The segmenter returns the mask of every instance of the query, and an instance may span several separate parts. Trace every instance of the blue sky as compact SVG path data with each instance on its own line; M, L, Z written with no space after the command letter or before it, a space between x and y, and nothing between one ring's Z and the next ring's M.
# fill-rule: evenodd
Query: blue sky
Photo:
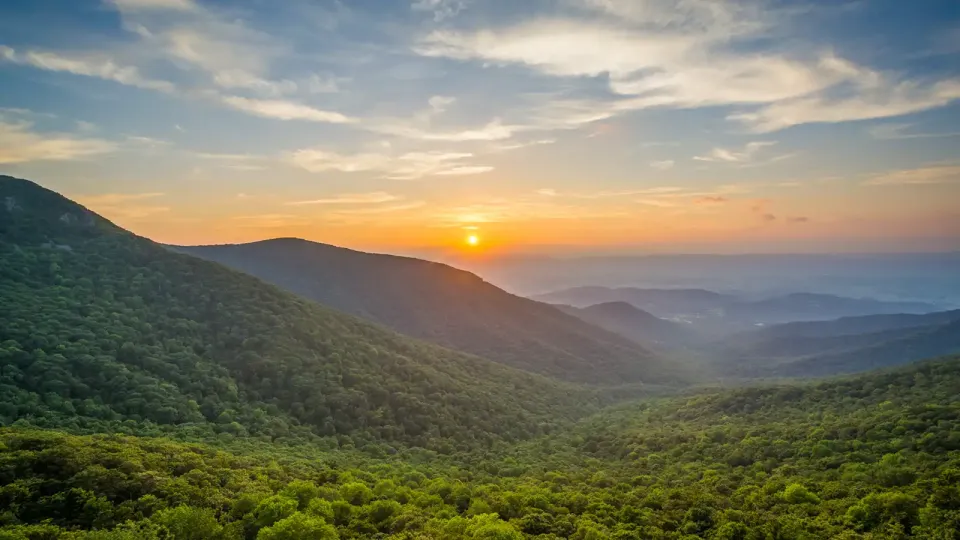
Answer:
M192 0L12 1L0 5L0 169L64 192L140 234L167 242L200 243L243 241L278 236L298 236L362 248L401 251L456 246L466 234L479 234L487 247L515 251L583 251L595 246L633 251L879 251L960 249L960 3L945 0L780 2L757 0L470 0L237 2Z

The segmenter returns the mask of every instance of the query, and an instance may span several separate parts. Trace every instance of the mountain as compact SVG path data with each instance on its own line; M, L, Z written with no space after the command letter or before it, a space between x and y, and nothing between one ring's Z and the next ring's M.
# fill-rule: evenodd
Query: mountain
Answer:
M592 411L599 398L592 392L410 338L306 300L221 265L179 253L128 232L63 197L24 180L0 176L0 372L0 424L16 421L93 432L136 428L152 432L191 432L279 439L336 436L340 444L385 441L449 450L458 445L480 445L532 436L561 422Z
M865 298L849 298L827 294L796 293L761 300L736 302L725 307L725 315L764 324L809 320L834 319L832 318L880 314L915 314L926 313L938 310L937 306L919 302L891 302Z
M794 323L773 326L730 336L712 348L733 372L752 375L762 374L782 376L819 376L848 372L862 371L905 363L923 358L960 352L960 310L919 315L883 315L841 318L837 320Z
M476 275L442 264L418 259L362 252L298 239L276 239L248 244L173 248L178 251L220 263L262 279L303 297L392 328L401 333L474 354L520 369L579 383L616 384L636 382L669 382L685 376L679 370L640 345L621 336L589 324L552 306L510 294L486 282Z
M700 342L702 338L687 325L659 318L626 302L609 302L581 308L566 306L557 306L562 310L592 324L619 334L640 343L649 343L669 347L687 346Z
M702 331L719 334L741 331L755 326L800 321L835 319L841 317L880 314L916 314L933 312L942 309L935 305L919 302L891 302L865 298L849 298L827 294L797 293L761 299L756 299L698 289L660 289L580 287L532 297L540 301L583 307L589 305L619 301L629 303L658 317L690 323Z
M556 291L531 297L536 300L549 303L564 304L581 307L613 302L626 302L660 317L683 315L721 308L737 301L737 297L701 289L646 289L625 287L621 288L612 288L596 286L585 286Z

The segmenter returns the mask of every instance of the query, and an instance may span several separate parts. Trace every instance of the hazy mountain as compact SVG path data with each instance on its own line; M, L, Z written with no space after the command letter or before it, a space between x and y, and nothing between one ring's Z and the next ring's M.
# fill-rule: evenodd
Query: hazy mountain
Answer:
M531 297L539 301L583 307L612 302L626 302L657 316L673 316L700 312L722 307L737 301L737 297L700 289L651 289L629 288L612 288L593 286L571 288Z
M552 306L510 294L490 284L473 274L442 264L411 258L367 253L296 239L277 239L247 244L174 248L179 251L221 263L260 278L304 297L390 327L404 334L472 353L513 367L577 382L615 384L643 381L656 382L676 380L679 370L635 342L587 323Z
M300 298L250 276L201 259L178 253L121 229L101 217L55 193L23 180L0 176L0 380L0 424L23 418L42 419L43 425L100 431L138 424L147 429L188 425L190 430L277 438L307 433L402 442L436 448L520 438L540 433L555 422L592 411L593 395L574 387L473 356L401 336L378 326Z
M714 332L730 332L754 326L798 321L835 319L839 317L881 314L925 313L938 310L936 305L918 302L894 302L863 298L849 298L825 294L800 293L756 299L698 289L659 289L579 287L532 297L540 301L573 305L578 307L609 302L627 302L658 317L690 322L702 330Z
M557 305L559 308L590 323L641 343L650 343L668 347L686 346L698 343L703 339L689 325L661 319L626 302L609 302L581 308Z
M757 254L735 255L707 254L662 254L591 256L552 256L522 255L476 258L461 257L444 259L455 266L475 272L504 289L527 296L547 293L588 284L611 288L672 289L703 289L725 292L735 291L755 298L773 297L800 291L810 291L852 298L874 298L887 301L919 301L938 305L942 309L960 309L960 250L947 253L822 254ZM597 303L616 299L591 301Z
M929 357L960 352L960 310L922 315L887 315L845 318L832 321L793 323L769 327L728 337L713 349L729 371L744 375L817 376L866 370L900 364Z

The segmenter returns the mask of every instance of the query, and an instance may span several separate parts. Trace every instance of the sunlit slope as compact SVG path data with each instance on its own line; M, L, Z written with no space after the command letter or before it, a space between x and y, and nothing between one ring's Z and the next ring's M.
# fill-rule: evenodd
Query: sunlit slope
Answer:
M510 294L484 281L476 275L441 264L418 259L367 253L296 239L277 239L241 245L178 247L183 252L216 261L258 277L307 298L349 313L381 323L405 334L478 355L509 366L570 381L595 384L654 383L675 382L690 377L679 366L667 362L638 343L590 324L548 305Z
M388 330L301 299L257 279L204 260L177 253L121 229L71 201L27 181L0 176L0 408L4 424L20 419L34 424L96 430L125 421L138 425L171 426L244 436L289 437L312 435L350 436L357 440L384 440L438 448L528 437L591 409L591 393L489 361L400 336Z

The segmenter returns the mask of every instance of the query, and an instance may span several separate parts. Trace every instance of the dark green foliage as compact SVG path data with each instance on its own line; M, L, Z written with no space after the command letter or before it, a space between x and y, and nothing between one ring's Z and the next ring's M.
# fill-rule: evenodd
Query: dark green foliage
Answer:
M148 240L134 236L56 194L25 181L2 177L0 186L0 242L0 424L21 423L83 431L123 431L141 433L170 433L175 425L180 436L205 439L255 436L273 440L330 436L325 444L345 446L373 441L393 441L444 450L520 439L542 433L593 408L594 394L484 360L415 341L298 298L251 277L202 260L172 252Z
M572 429L490 453L471 453L424 461L410 454L378 459L356 454L261 443L230 451L148 438L109 436L82 436L9 428L0 431L0 538L245 538L249 539L334 538L434 539L495 538L803 540L808 538L957 539L960 511L960 357L894 371L812 385L742 389L632 404L586 419Z
M249 244L214 246L176 247L179 251L222 263L325 305L383 324L405 334L478 355L510 366L575 382L605 384L677 382L689 376L674 363L667 362L635 342L592 325L548 305L510 294L484 281L476 275L441 264L417 259L367 253L295 239L277 239Z

